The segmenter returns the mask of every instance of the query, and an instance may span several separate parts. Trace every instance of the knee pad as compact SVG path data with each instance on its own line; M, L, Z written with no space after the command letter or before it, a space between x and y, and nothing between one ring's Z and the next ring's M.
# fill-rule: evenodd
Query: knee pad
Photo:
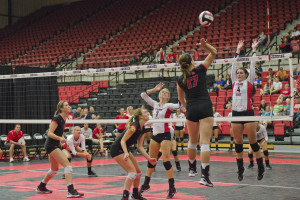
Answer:
M210 151L210 144L201 144L200 146L201 148L201 152Z
M259 151L260 147L257 142L253 144L250 144L250 145L254 152L255 152Z
M176 142L179 142L179 138L176 138Z
M263 152L265 156L268 156L269 154L268 150L264 151Z
M163 164L166 170L168 170L172 168L171 162L169 161L165 162L163 162Z
M253 154L249 154L248 152L248 156L250 159L253 158Z
M152 165L148 160L148 168L155 168L156 165Z
M188 143L188 148L192 149L196 149L197 147L197 143L195 144L190 143L190 140Z
M130 180L135 180L137 177L137 173L133 172L129 172L127 176L127 178L132 179Z
M71 158L67 158L70 163L71 163Z
M51 177L55 176L58 172L59 171L54 171L50 169L48 172L48 173Z
M230 140L233 141L235 139L232 137L230 137Z
M147 140L147 144L150 144L150 140Z
M215 142L218 142L218 138L215 138Z
M176 151L172 151L173 156L177 156L178 154L179 153L175 150Z
M68 165L70 166L66 166L64 169L64 173L66 174L67 173L72 173L72 166Z
M137 177L135 178L140 179L142 175L142 171L141 173L137 173Z
M92 160L88 160L87 158L87 162L90 163L92 162L93 158L90 159Z
M235 144L235 149L236 153L240 153L243 152L243 144Z

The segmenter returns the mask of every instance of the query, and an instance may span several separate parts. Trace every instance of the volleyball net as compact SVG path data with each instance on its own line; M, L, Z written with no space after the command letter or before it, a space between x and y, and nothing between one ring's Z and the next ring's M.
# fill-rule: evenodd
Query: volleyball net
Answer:
M146 105L139 93L152 88L162 80L171 93L171 102L176 103L177 101L176 79L172 76L177 76L181 75L178 63L170 63L168 64L156 64L136 66L127 66L115 68L100 68L84 70L64 71L55 71L51 70L39 72L32 69L27 73L22 73L17 67L11 72L2 70L0 77L1 89L0 106L2 114L0 118L1 134L7 134L9 130L13 129L14 124L21 124L26 133L31 134L37 132L44 133L48 127L55 112L57 103L61 100L65 100L69 102L72 107L74 115L78 106L83 109L93 106L96 113L100 115L100 119L87 119L67 120L66 124L77 124L82 127L84 123L93 124L100 123L104 125L109 124L127 123L127 120L117 120L115 118L120 108L125 108L125 113L127 107L131 105L135 109L144 105L152 113L152 108ZM221 109L232 92L220 90L218 94L211 95L213 104L220 113L222 117L213 119L219 122L244 121L292 121L294 114L294 103L290 103L290 112L285 115L279 115L244 117L228 117L229 109ZM289 72L288 81L290 92L290 102L294 102L294 81L298 81L292 76L293 71L292 54L275 54L271 55L271 60L288 60L288 65L284 68ZM216 66L236 63L242 67L243 63L269 61L269 55L264 56L246 57L214 60L212 65ZM278 96L272 94L260 96L258 91L254 100L254 104L258 105L261 100L265 98L272 111L273 104ZM185 119L170 119L153 119L149 121L153 123L164 122L168 123L185 122ZM162 70L171 72L170 78L163 78L159 77ZM158 94L151 94L152 99L158 100ZM124 82L125 77L133 77L129 82ZM195 61L196 66L203 61ZM85 114L81 112L76 114L80 116ZM124 78L117 82L120 77ZM284 98L283 102L286 103Z

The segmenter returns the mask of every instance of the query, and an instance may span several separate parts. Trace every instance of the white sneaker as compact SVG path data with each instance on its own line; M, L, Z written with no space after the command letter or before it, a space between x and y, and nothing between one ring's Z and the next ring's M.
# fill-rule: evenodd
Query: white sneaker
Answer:
M198 174L196 170L190 169L189 172L189 177L194 177Z
M31 160L27 157L25 157L24 156L23 161L28 162Z
M14 159L12 158L11 157L9 162L12 163L14 162Z

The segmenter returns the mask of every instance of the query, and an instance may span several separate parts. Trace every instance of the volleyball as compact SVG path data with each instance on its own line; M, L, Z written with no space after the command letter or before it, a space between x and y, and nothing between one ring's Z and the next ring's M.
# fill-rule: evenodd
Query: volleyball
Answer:
M200 24L204 26L210 26L214 19L214 18L212 13L208 11L204 11L200 13L199 18Z

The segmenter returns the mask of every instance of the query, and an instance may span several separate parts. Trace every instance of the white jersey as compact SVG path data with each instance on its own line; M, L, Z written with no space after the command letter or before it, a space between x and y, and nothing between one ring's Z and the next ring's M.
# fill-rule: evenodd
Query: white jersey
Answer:
M153 119L159 119L170 118L171 115L173 110L176 110L180 108L181 107L179 103L178 104L168 103L163 104L165 105L160 106L160 103L154 100L150 97L144 92L140 94L142 95L141 96L152 108L153 106ZM153 135L161 134L166 132L170 132L170 129L168 123L154 123L152 124L153 130Z
M77 155L76 146L77 148L80 144L83 151L86 150L85 145L85 138L81 133L80 136L77 141L76 139L75 141L74 136L73 134L67 137L67 141L66 142L67 146L74 156Z
M213 115L214 118L221 117L223 117L217 112L216 111ZM214 119L213 126L218 126L216 121Z
M232 113L231 111L228 115L228 117L232 117Z
M186 116L182 113L180 113L177 117L177 113L174 113L173 116L174 119L184 119L185 117ZM180 127L180 126L184 126L185 123L183 122L176 122L175 126Z
M257 136L257 140L265 139L267 141L268 140L268 136L266 128L262 125L259 125L260 128L259 129L256 133Z
M89 127L86 131L84 128L81 128L81 134L86 138L92 139L92 129L90 128Z
M146 129L152 128L152 124L147 122L146 122L144 128L145 126L145 130ZM152 118L151 114L150 116L149 114L149 120L153 119Z
M175 137L174 136L174 132L175 134L173 127L172 128L172 123L169 123L170 132L171 134L171 138Z
M126 114L129 118L133 116L134 115L131 115L127 113Z

